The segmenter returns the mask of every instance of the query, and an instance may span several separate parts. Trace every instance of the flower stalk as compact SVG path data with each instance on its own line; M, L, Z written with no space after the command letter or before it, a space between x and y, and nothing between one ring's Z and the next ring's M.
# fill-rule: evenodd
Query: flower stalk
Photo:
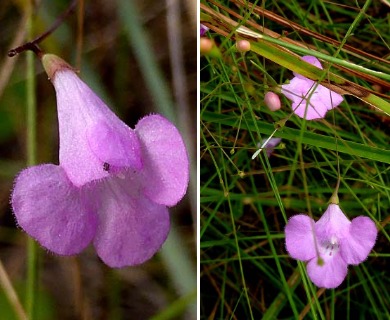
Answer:
M37 138L36 127L36 88L34 52L32 51L26 53L26 101L27 133L27 165L31 166L36 164L37 145L36 136ZM30 320L34 319L35 299L37 284L37 275L38 277L37 263L38 255L36 243L32 238L28 237L27 240L27 270L26 291L25 302L27 315ZM27 33L28 37L32 37L33 31L33 2L28 0L27 11Z

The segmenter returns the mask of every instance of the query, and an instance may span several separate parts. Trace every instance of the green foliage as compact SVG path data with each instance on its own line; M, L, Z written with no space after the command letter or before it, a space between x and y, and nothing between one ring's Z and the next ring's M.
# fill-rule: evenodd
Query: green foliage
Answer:
M201 319L351 319L358 318L387 319L390 315L390 279L384 276L389 268L390 153L389 117L360 100L346 95L345 101L320 121L306 121L291 113L291 102L282 96L282 110L270 112L263 101L266 91L280 92L278 86L292 78L292 71L301 68L304 74L311 77L313 68L289 59L290 52L282 51L284 36L306 45L332 62L327 71L317 75L321 80L342 79L371 93L377 78L369 80L365 75L372 72L350 73L336 65L337 59L380 72L376 61L307 35L276 23L276 15L307 29L314 35L324 35L358 49L376 55L387 51L390 36L382 12L386 6L372 2L366 2L365 11L354 2L296 1L270 1L254 3L270 12L266 18L241 0L206 2L201 4L201 20L212 29L207 35L221 51L221 58L201 56L201 156L200 171L201 183L200 242L201 258ZM324 211L340 176L341 182L339 192L340 206L350 219L359 215L367 215L375 221L379 230L376 246L366 261L358 266L350 266L348 276L341 286L333 290L325 290L314 287L306 273L305 264L289 258L284 245L284 228L288 218L295 214L307 213L317 220ZM262 27L278 33L280 41L260 42L250 37L255 49L245 54L235 51L235 38L241 35L237 30L243 26L260 34ZM273 134L283 140L269 159L263 151L254 161L252 156L258 148L258 143ZM386 101L390 85L383 83L381 100ZM383 68L389 68L389 64L382 63ZM264 54L264 47L272 50ZM353 30L347 39L343 37Z
M56 318L56 308L54 302L52 298L48 293L43 291L38 291L40 292L35 292L36 298L36 303L37 307L35 311L35 315L37 319L44 320L51 320ZM15 320L19 319L15 314L14 308L10 305L9 301L5 295L4 292L0 291L0 302L1 318L9 320ZM23 300L23 288L19 283L18 287L22 290L17 291Z

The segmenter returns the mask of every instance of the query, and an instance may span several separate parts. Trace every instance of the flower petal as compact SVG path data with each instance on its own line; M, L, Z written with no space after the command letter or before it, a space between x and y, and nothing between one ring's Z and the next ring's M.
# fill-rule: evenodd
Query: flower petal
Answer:
M316 92L317 94L315 95L316 101L312 101L310 102L314 105L318 104L321 105L326 106L327 109L330 110L337 107L343 101L343 97L339 94L335 92L334 92L322 85L318 85Z
M303 99L314 85L314 81L311 80L306 78L302 78L294 77L295 78L291 79L289 83L281 86L281 93L287 97L290 100L299 104Z
M292 107L293 112L300 117L309 120L319 119L324 118L327 112L328 111L338 106L343 101L343 97L339 94L330 90L324 86L315 84L315 82L301 75L294 72L295 77L291 80L289 84L282 85L281 93L293 102ZM305 56L301 58L303 60L321 69L322 69L320 61L316 58L312 56ZM308 97L310 99L309 104L307 101Z
M106 121L100 121L88 128L87 137L91 150L103 163L106 162L111 166L132 168L138 170L142 168L140 144L136 135L133 130L122 123L122 125L110 123L111 128Z
M316 256L316 252L314 242L314 238L313 231L314 221L310 217L306 215L300 214L301 215L296 215L290 218L285 228L285 232L286 248L288 252L292 258L304 261L310 260Z
M338 287L342 283L346 276L348 271L347 264L343 259L340 254L337 254L330 258L329 259L326 255L322 256L323 262L322 266L318 264L318 258L311 259L307 265L307 270L309 277L316 286L329 289Z
M57 71L52 80L56 90L59 125L60 145L60 164L65 170L70 180L77 186L81 186L91 181L106 177L110 174L103 168L104 162L113 162L113 165L126 166L138 169L142 167L139 142L133 130L126 126L106 105L72 70L66 68Z
M323 104L317 103L315 95L312 95L309 104L307 104L307 100L305 99L299 101L299 103L295 102L292 104L292 108L295 114L302 118L306 118L306 120L309 120L320 119L324 118L328 110L327 106ZM304 96L308 96L310 94L308 94Z
M342 239L348 236L349 228L351 223L345 215L337 204L330 204L327 209L318 221L316 222L315 227L317 238L321 241L327 242L333 237L338 239Z
M306 119L309 120L323 118L328 110L328 105L326 105L321 97L318 93L318 89L321 85L316 85L316 83L310 79L298 77L294 77L289 84L282 85L282 89L281 91L286 97L292 101L292 109L295 114L304 119L306 112ZM309 96L310 97L309 104L308 101ZM313 94L312 91L316 88Z
M140 264L151 258L161 247L167 236L170 228L168 209L164 206L156 204L134 191L129 180L115 177L106 179L102 181L99 187L100 193L98 196L100 200L99 217L99 226L94 241L94 245L99 256L108 266L117 268Z
M200 36L204 36L205 34L205 33L210 29L202 24L200 24Z
M270 138L266 138L261 141L261 142L257 144L257 147L261 148L266 141L268 140L267 144L263 147L265 150L268 158L270 157L273 152L275 147L280 143L282 139L280 138L274 138L268 139Z
M176 127L163 117L158 115L152 115L142 118L136 126L135 130L141 142L142 148L144 192L148 198L155 202L169 206L175 205L184 195L188 186L189 176L189 165L188 158L185 146L181 136Z
M74 187L64 171L61 167L49 164L31 167L22 171L17 177L11 199L12 207L18 223L28 234L34 238L42 245L51 251L61 255L70 255L78 253L84 249L91 241L95 234L97 223L97 218L92 209L87 204L85 197L78 188Z
M300 59L315 66L320 69L324 69L323 68L320 62L316 57L312 56L304 56ZM295 72L293 72L294 76L303 79L308 79L303 76Z
M348 264L358 264L365 260L375 244L378 232L374 222L370 218L361 216L353 219L349 231L349 236L343 239L341 243L341 254Z

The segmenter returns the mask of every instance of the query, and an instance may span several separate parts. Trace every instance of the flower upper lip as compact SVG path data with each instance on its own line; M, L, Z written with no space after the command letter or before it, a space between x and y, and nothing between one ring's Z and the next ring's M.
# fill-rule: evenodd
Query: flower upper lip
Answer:
M135 132L121 121L89 87L83 83L72 70L66 68L57 72L52 82L56 90L59 123L60 149L59 160L71 180L75 185L80 186L91 181L101 179L108 176L109 172L102 170L102 165L106 162L117 168L128 168L140 170L142 166L140 144Z

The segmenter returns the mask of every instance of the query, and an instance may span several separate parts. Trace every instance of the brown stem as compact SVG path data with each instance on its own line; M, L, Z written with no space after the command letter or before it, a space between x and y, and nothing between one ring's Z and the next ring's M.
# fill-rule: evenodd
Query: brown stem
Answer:
M49 29L45 32L33 40L22 45L16 48L9 50L8 54L9 58L27 50L31 50L40 58L43 54L42 50L39 48L38 44L42 41L57 29L70 14L73 13L77 4L78 0L73 0L69 7L57 17L55 21Z
M33 40L32 42L28 42L24 44L23 45L9 51L8 54L9 57L12 57L20 53L28 50L32 51L40 58L43 54L43 52L39 47Z

